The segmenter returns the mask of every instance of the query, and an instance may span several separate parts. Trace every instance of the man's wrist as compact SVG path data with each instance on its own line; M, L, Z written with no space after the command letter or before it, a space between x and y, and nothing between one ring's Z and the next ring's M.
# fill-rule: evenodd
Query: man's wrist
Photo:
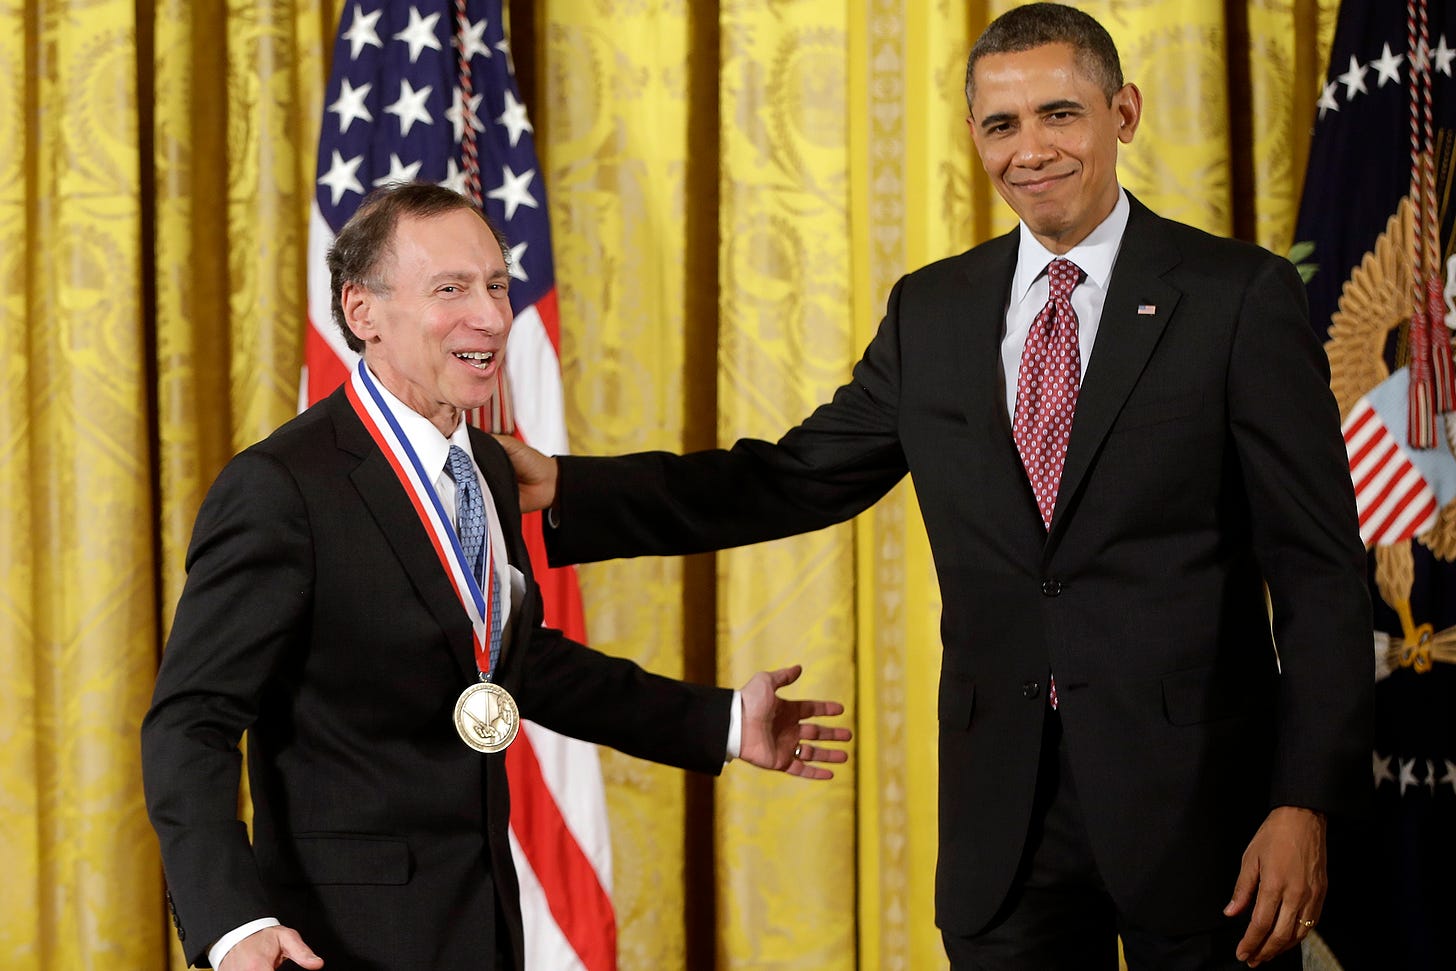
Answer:
M741 753L742 727L742 711L743 705L741 691L734 689L730 712L730 719L726 747L725 762L731 761L740 757Z
M218 968L231 949L246 938L259 931L270 927L281 926L281 922L272 916L251 921L238 927L219 938L208 951L209 964L214 969Z

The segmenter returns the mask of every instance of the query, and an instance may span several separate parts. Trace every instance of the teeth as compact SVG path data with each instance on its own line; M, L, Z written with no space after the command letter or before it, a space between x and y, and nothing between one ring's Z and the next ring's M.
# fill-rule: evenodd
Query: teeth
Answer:
M482 365L490 363L494 357L494 352L463 352L455 354L457 358Z

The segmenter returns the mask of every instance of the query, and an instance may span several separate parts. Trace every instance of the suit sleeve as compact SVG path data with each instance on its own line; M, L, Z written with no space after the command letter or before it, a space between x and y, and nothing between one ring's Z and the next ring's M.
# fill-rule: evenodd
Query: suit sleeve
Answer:
M1371 620L1363 545L1359 538L1355 503L1336 403L1329 387L1328 360L1309 326L1303 286L1285 259L1266 258L1247 289L1228 369L1230 426L1249 503L1255 555L1267 585L1280 667L1277 734L1271 804L1303 806L1331 812L1356 808L1369 799L1368 759L1373 737L1373 682L1371 664Z
M628 660L607 655L570 640L554 629L540 628L533 635L524 677L526 695L522 700L522 716L562 734L615 749L628 755L683 769L713 774L721 773L725 758L732 689L695 685L650 673Z
M731 447L682 455L653 451L613 458L559 456L558 528L546 530L548 554L553 565L646 555L681 555L752 544L811 531L848 520L875 503L908 472L899 437L900 357L899 314L903 279L891 295L887 316L845 385L805 420L775 443L744 438Z
M552 628L532 626L526 648L509 656L502 676L521 708L522 716L558 733L616 749L629 755L680 768L718 774L724 763L732 690L716 687L695 685L653 674L628 660L607 655L574 641ZM513 562L520 564L528 581L518 623L531 625L543 615L541 595L520 526L519 498L511 465L500 446L486 435L473 435L474 451L492 490Z
M147 808L158 837L180 937L189 961L205 965L207 948L222 934L249 921L274 914L256 870L245 828L237 817L241 763L238 740L257 717L266 684L285 653L299 641L313 586L311 542L302 500L291 477L274 460L255 450L236 457L220 475L201 506L187 558L188 576L161 663L152 703L142 725L142 760Z

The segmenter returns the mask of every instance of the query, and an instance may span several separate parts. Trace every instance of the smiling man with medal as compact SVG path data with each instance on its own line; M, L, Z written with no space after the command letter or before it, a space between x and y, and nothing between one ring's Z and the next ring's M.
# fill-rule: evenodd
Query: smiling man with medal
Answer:
M200 508L187 558L188 573L141 736L148 811L158 833L178 935L189 962L230 971L273 968L288 960L303 968L464 968L515 971L524 967L519 889L508 844L509 796L503 754L526 717L556 731L666 764L715 774L731 758L810 779L827 779L846 753L816 743L847 740L850 732L806 721L844 711L836 702L782 700L777 691L798 678L798 667L756 674L740 692L673 681L587 648L540 624L540 599L521 535L514 475L500 445L462 420L495 394L510 326L508 249L481 213L462 197L438 186L412 183L375 192L341 231L330 254L336 322L361 361L341 389L230 461ZM247 731L252 837L237 819L240 737Z

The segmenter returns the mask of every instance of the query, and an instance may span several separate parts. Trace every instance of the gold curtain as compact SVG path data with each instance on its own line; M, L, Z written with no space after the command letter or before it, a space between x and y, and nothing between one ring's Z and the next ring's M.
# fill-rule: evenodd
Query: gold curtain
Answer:
M141 801L137 738L196 505L222 462L294 412L304 292L303 244L323 86L341 0L0 0L0 254L0 706L8 715L0 729L0 966L22 970L180 967L161 896L161 871ZM900 273L1004 231L1013 222L976 163L963 117L963 61L972 37L1010 3L955 0L632 0L513 0L517 62L535 118L556 239L569 429L577 452L702 448L747 434L776 437L846 377ZM605 753L622 969L933 968L943 963L931 907L935 844L934 688L939 668L937 584L908 483L851 526L719 556L603 564L582 570L591 640L665 673L738 684L756 669L803 661L808 673L792 692L845 698L857 735L852 766L832 784L813 786L731 765L716 783ZM1286 249L1336 0L1104 0L1083 5L1109 27L1147 101L1145 127L1121 158L1125 184L1153 207L1198 225Z

